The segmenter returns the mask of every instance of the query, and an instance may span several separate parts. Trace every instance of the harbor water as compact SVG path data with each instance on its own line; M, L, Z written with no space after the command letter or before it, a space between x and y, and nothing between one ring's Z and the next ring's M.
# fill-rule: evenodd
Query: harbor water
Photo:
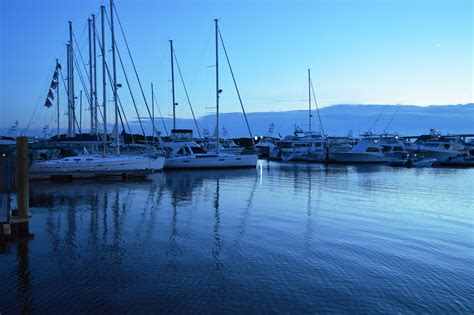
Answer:
M176 171L153 174L148 180L106 182L80 181L69 183L32 182L30 188L31 231L35 236L33 240L13 242L7 252L0 254L0 314L25 312L46 313L231 313L416 313L473 314L474 307L474 169L438 168L409 169L384 166L351 166L259 161L257 169L214 171Z

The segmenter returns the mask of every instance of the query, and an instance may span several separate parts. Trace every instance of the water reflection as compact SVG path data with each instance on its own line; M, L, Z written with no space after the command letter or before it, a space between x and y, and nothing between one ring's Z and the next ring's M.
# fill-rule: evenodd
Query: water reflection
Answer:
M466 224L472 213L462 210L472 203L465 191L470 190L468 177L457 179L437 170L408 170L361 166L322 165L301 163L289 164L261 162L255 170L168 172L151 176L150 180L131 182L79 182L56 184L36 182L31 185L32 232L38 237L28 243L17 243L16 252L2 257L11 259L0 265L0 273L9 279L0 288L0 311L25 312L104 312L114 313L183 312L266 312L276 311L305 313L328 310L342 298L354 301L356 309L348 307L345 311L366 312L365 305L383 305L377 310L384 312L387 299L396 312L408 311L407 306L399 306L396 301L408 301L410 308L417 306L406 297L406 292L415 292L417 298L433 305L450 303L454 295L435 294L441 280L447 285L442 292L458 292L465 304L467 264L460 254L467 251L466 235L472 234L472 225ZM436 295L439 303L423 293L428 291ZM436 193L440 188L447 192L444 197ZM417 283L430 289L426 291L418 289Z
M21 305L21 313L30 313L33 309L33 300L31 296L31 277L29 267L29 249L28 240L19 240L17 244L17 253L18 265L17 269L18 281L17 287L18 285L17 295Z

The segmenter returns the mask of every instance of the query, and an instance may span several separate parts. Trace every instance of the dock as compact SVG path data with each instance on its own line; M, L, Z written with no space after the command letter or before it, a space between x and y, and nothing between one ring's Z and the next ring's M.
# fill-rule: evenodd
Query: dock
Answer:
M29 165L28 161L29 157L28 141L27 137L18 137L15 149L8 151L1 152L0 157L0 243L7 243L19 238L31 238L32 236L29 232L29 224L31 217L29 210ZM14 210L12 207L12 196L16 194L17 206Z

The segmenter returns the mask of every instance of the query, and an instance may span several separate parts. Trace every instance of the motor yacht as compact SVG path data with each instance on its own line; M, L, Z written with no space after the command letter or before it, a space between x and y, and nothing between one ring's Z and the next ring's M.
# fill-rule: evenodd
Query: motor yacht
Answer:
M274 124L272 123L269 128L267 134L261 138L259 142L256 145L256 149L259 157L265 158L269 158L271 150L277 146L275 138L272 137L274 129Z
M421 152L425 157L430 158L435 158L439 164L456 158L464 153L465 149L465 145L460 137L454 136L444 136L440 134L437 130L432 129L429 135L423 135L418 138L410 148L411 151Z

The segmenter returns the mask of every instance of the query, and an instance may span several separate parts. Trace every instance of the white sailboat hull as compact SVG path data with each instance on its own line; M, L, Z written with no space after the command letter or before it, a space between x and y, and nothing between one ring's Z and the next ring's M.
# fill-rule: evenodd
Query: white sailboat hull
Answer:
M165 164L165 169L212 169L235 168L252 168L256 167L258 159L258 155L255 154L247 155L219 154L201 154L203 155L189 156L179 156L167 158Z
M30 167L30 179L49 179L56 176L69 176L73 178L89 178L99 176L142 175L146 175L153 172L162 170L165 162L165 157L153 157L128 155L114 156L101 156L81 155L54 160L34 161Z

